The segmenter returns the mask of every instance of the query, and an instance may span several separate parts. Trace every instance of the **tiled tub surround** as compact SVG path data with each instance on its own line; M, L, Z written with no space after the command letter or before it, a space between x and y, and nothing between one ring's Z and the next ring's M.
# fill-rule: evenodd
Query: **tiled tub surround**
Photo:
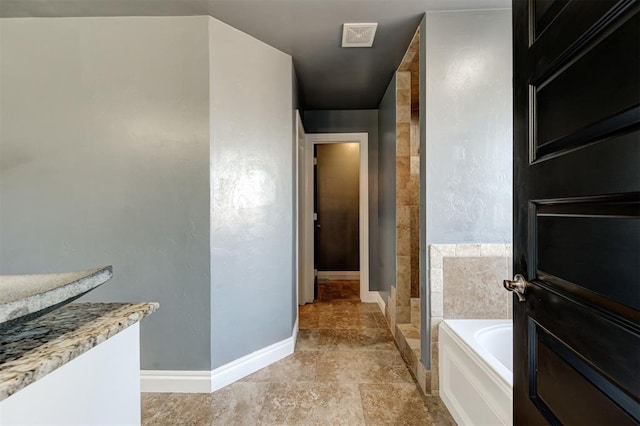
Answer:
M429 246L429 260L430 312L431 364L431 394L439 394L438 341L438 326L443 319L511 319L512 295L503 289L502 280L511 278L512 260L512 244L434 244Z
M130 326L137 323L158 309L158 303L73 303L34 320L19 325L0 335L0 401L5 399L71 361Z

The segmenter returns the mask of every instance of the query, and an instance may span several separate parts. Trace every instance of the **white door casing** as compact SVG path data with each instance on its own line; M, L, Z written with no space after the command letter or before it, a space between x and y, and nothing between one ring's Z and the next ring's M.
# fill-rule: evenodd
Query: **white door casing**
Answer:
M359 208L360 284L360 301L369 303L378 302L378 293L369 291L369 207L368 184L368 133L322 133L320 134L307 134L304 150L305 161L304 182L304 213L301 223L301 228L304 228L304 246L301 251L300 263L303 264L304 274L300 289L304 288L305 294L310 295L313 301L314 270L313 265L314 255L313 186L313 145L318 144L355 142L360 145L359 180ZM299 302L304 303L301 296Z

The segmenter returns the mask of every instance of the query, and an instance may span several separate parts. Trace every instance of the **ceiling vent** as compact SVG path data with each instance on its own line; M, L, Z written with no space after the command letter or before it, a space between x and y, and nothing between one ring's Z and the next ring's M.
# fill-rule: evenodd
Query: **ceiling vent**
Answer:
M342 47L372 47L378 23L344 23L343 28Z

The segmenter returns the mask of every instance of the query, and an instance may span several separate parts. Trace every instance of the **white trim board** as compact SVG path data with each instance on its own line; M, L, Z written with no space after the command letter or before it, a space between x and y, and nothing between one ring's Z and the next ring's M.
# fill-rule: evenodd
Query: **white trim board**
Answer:
M170 393L211 393L211 371L184 371L162 370L141 370L141 392L147 392Z
M312 287L314 278L310 271L313 271L313 254L314 250L313 231L313 151L312 146L318 144L354 142L359 143L360 153L359 172L359 210L360 282L360 297L362 302L369 302L369 218L368 169L368 133L329 133L307 134L306 139L307 148L305 152L305 215L304 219L305 241L304 254L300 261L305 263L305 275L308 280L303 284Z
M369 292L369 298L374 300L372 301L376 303L377 303L383 315L385 315L386 309L386 304L379 292Z
M141 370L141 392L175 393L210 393L237 381L290 355L294 352L298 331L298 325L297 320L293 330L292 336L288 338L247 355L217 368L212 371L181 371L159 370Z

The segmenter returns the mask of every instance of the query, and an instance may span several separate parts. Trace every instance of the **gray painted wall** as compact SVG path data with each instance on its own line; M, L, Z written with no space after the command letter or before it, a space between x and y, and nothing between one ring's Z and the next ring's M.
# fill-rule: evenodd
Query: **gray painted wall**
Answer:
M212 367L216 368L240 357L290 337L292 333L293 255L293 193L292 64L291 57L217 20L210 18L210 50L211 202L212 356Z
M509 243L512 238L512 177L511 10L476 11L432 13L427 14L426 59L426 142L427 176L426 182L427 234L428 243Z
M207 17L158 17L154 18L95 18L3 19L0 23L0 49L2 56L0 76L0 273L9 274L75 270L110 264L114 265L114 278L83 300L102 301L159 301L161 310L142 322L142 369L210 370L209 192L208 59Z
M292 155L291 160L293 181L292 184L292 209L291 213L292 217L292 279L291 298L292 302L291 311L291 319L292 331L298 316L298 290L299 286L298 279L298 240L299 236L297 230L298 204L298 196L296 184L298 170L297 169L298 139L297 119L299 113L301 118L303 114L300 110L301 106L299 91L299 85L298 80L293 62L291 63L292 86L292 140Z
M512 90L511 10L499 10L444 12L429 12L420 27L424 35L421 51L421 116L426 118L421 124L421 150L426 156L426 190L425 199L426 227L425 245L437 243L511 243L512 237ZM429 328L422 322L422 354L429 354ZM427 321L429 301L423 296L422 303L423 321ZM429 283L423 279L421 294L426 296ZM428 267L425 251L422 255L426 272ZM428 366L428 357L424 356L423 363Z
M379 252L380 286L387 295L391 285L395 285L396 279L396 168L396 77L394 73L379 107L379 174L378 178L379 184Z
M304 125L306 133L337 133L368 132L369 194L369 228L370 284L370 290L375 291L385 290L380 284L377 260L379 256L378 245L378 149L379 145L378 124L378 110L310 110L304 112Z

